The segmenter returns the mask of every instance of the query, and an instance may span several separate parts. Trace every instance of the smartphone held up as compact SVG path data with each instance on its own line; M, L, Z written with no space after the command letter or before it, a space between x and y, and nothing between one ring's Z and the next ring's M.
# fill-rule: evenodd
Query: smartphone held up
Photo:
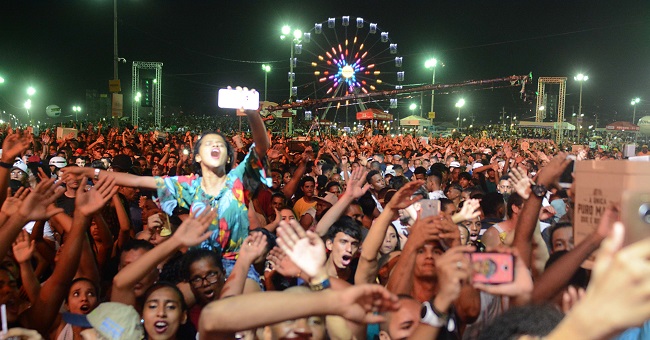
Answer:
M238 88L234 89L230 88L224 89L220 89L218 93L218 106L221 108L234 109L255 110L259 109L259 93L255 90L249 90L245 88Z
M472 280L474 282L489 284L500 284L509 283L514 281L514 264L515 260L512 254L489 252L485 252L481 253L469 253L471 267L473 271Z

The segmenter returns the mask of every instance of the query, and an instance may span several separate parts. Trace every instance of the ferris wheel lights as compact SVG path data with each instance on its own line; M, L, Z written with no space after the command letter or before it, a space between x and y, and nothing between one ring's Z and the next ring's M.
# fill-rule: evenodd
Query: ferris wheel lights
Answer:
M288 80L292 82L293 81L295 81L295 72L288 72Z
M335 18L328 18L328 28L334 28L335 26Z
M327 57L331 59L332 57L332 55L330 53L326 51L326 53ZM321 59L322 61L322 58L318 58Z
M293 57L295 58L290 58L290 62L293 67L296 67L297 63L297 58Z
M374 91L376 88L374 85L370 85L369 88Z
M325 59L320 55L319 54L318 58L321 62L322 61Z
M342 19L342 26L346 27L349 26L349 21L350 17L348 16L343 16Z
M317 65L317 63L315 62L311 62L311 66L314 67L318 66Z
M357 19L356 17L357 28L363 28L364 24L364 22L363 18L358 17Z
M375 64L370 64L366 67L369 69L371 69L375 67Z
M362 89L362 93L363 91L366 95L368 92L365 88L360 88Z
M375 75L379 75L380 73L380 71L374 71L373 74Z
M301 54L302 52L302 44L295 44L294 48L295 54Z
M320 23L316 23L314 26L314 33L317 34L321 34L322 32L322 24Z
M381 84L382 82L382 80L381 79L377 79L376 82L377 84Z
M298 87L294 86L291 88L291 92L292 96L297 96L297 88Z
M403 59L403 57L395 57L395 66L399 68L402 67Z
M388 36L389 32L381 32L381 42L388 42Z
M401 71L397 72L397 81L401 82L404 81L404 71Z
M390 101L390 108L397 108L397 106L398 102L396 98L391 98ZM372 87L371 88L372 90Z
M396 85L395 88L396 90L400 90L404 87L401 85Z
M393 43L389 45L389 49L391 54L397 54L397 44Z
M311 39L311 33L307 32L303 33L303 40L305 43L309 43Z
M318 76L322 73L319 71L314 71L314 75L317 76Z

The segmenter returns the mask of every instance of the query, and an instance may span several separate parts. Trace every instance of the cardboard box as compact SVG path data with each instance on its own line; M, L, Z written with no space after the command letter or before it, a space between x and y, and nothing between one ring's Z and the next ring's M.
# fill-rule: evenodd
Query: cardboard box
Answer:
M625 190L650 192L650 162L636 162L624 160L606 160L602 161L584 160L575 163L575 185L576 189L574 211L574 241L577 245L595 231L609 203L620 203ZM589 267L589 259L585 265Z
M576 245L583 240L596 229L607 206L610 202L619 203L625 190L650 192L650 162L635 162L623 160L612 160L598 161L591 160L575 162L575 170L576 190L574 212L574 240Z

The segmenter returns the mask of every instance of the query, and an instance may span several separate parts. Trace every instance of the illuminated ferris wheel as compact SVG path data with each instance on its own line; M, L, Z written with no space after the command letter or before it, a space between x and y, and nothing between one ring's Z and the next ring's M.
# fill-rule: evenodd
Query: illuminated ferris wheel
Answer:
M403 57L398 54L397 44L390 39L389 32L381 30L376 23L366 23L362 17L351 19L349 15L338 18L331 18L315 25L310 31L303 34L301 39L294 40L296 57L292 61L296 69L293 95L298 99L321 99L327 97L338 97L353 94L359 94L385 90L401 89L405 77L402 69ZM364 111L368 106L384 110L397 105L397 98L384 98L367 101L358 100L346 105L354 105ZM326 107L322 113L323 118L330 107Z

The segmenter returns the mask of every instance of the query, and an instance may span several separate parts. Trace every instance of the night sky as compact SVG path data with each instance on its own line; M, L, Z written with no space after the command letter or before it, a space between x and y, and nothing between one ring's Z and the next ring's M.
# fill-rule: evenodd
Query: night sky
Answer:
M637 107L637 118L648 114L650 95L650 2L644 0L632 1L345 1L271 1L118 0L119 56L128 60L119 70L128 116L131 87L131 60L163 62L163 106L182 107L183 111L219 115L216 98L217 89L230 85L243 85L263 91L265 78L260 64L269 62L273 68L268 78L268 99L278 103L288 98L289 42L280 40L280 29L285 23L308 32L317 23L335 17L339 26L341 16L349 15L353 27L358 16L364 18L366 24L377 23L381 31L387 31L404 59L405 85L431 83L431 71L424 68L424 61L433 56L446 65L436 70L436 83L450 83L532 73L536 81L528 88L534 92L539 76L568 76L566 104L567 115L577 110L579 85L572 78L581 71L590 77L583 87L583 111L588 120L598 113L600 125L616 120L632 120L631 98L640 97L642 101ZM0 85L0 109L23 115L22 103L27 99L25 88L30 85L36 88L32 111L36 118L45 117L44 107L53 103L62 107L64 115L70 113L72 105L84 103L87 88L107 93L107 83L113 73L113 0L34 1L30 0L2 0L0 6L0 75L7 81ZM534 119L534 106L519 99L517 88L482 91L465 91L436 95L436 111L440 120L455 120L454 104L461 96L467 101L462 114L473 114L478 122L496 122L502 109L521 118ZM308 79L310 56L304 52L300 57L296 85L309 88L314 77ZM418 93L415 99L401 99L398 111L408 115L408 103L421 101ZM389 62L382 70L388 79L392 68ZM424 111L428 111L430 98L426 95ZM308 96L307 90L300 89L298 97ZM376 57L395 57L385 53Z

